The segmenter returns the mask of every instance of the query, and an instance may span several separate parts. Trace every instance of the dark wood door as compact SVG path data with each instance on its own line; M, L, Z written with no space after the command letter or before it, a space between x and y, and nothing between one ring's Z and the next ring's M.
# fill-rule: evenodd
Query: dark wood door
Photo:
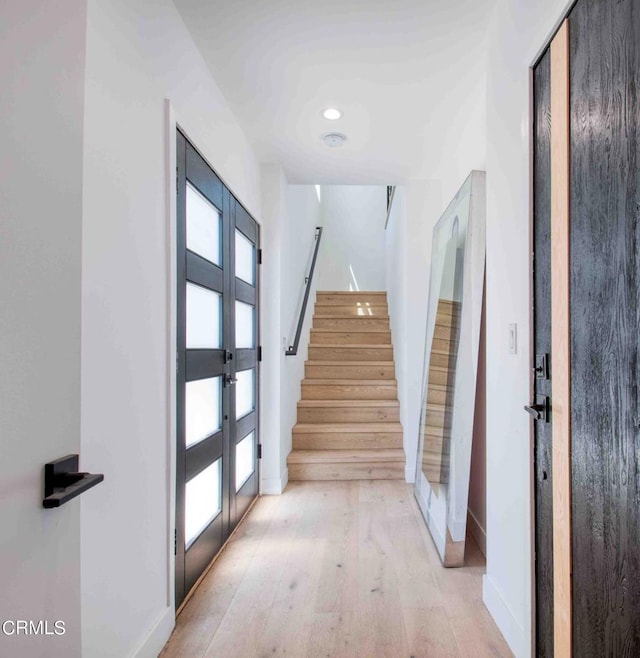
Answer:
M636 0L580 0L569 15L570 107L570 279L571 373L571 425L573 654L581 658L608 656L640 656L640 399L638 394L640 323L640 47L640 3Z
M534 70L534 188L533 267L534 334L532 364L533 394L535 400L544 406L547 399L551 399L551 224L551 130L550 53L548 48ZM553 657L553 539L552 464L552 414L538 420L534 424L535 532L536 615L536 656Z
M176 557L176 606L180 604L220 549L258 493L259 434L258 430L259 336L258 282L259 278L259 226L185 137L177 132L177 270L176 503L175 553Z
M555 347L549 358L551 380L534 375L534 395L550 396L550 422L535 422L536 568L536 653L540 656L614 657L640 656L640 363L640 172L637 165L640 142L640 4L635 0L578 0L550 47L534 69L534 348L537 356ZM561 360L554 336L567 337ZM565 302L558 304L555 294L560 289ZM566 428L566 442L558 427Z

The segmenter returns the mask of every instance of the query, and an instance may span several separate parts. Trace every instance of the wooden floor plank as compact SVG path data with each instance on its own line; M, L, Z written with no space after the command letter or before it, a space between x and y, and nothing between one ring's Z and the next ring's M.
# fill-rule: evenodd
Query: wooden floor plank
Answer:
M480 552L471 547L467 566L457 569L443 568L417 508L410 485L400 481L367 480L338 482L291 482L283 495L260 498L180 615L172 637L162 653L162 658L223 658L277 656L320 658L416 657L508 656L512 655L481 600L481 580L484 569Z

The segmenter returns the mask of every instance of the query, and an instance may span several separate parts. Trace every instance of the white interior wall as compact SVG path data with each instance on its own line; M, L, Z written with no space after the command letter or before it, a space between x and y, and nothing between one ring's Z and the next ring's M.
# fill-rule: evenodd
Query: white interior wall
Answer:
M287 255L285 249L287 230L287 183L282 167L276 164L266 164L261 167L262 183L262 202L263 220L262 243L263 247L262 286L261 340L263 349L261 403L263 457L261 463L261 494L281 494L287 481L286 460L286 441L282 431L281 409L285 360L283 344L283 320L284 272Z
M288 481L287 457L291 449L291 430L297 419L297 402L300 398L300 383L304 375L304 363L307 358L309 337L317 280L313 282L297 355L287 357L284 352L293 342L304 289L304 279L309 270L316 226L320 225L320 206L314 186L288 185L282 169L278 164L262 165L263 201L263 247L265 255L263 262L263 311L262 315L263 379L262 415L263 421L263 458L261 466L261 493L266 494L281 494Z
M489 38L487 105L487 274L486 282L487 440L487 572L484 578L484 600L517 657L532 656L532 450L529 418L522 408L529 398L529 274L530 252L529 236L530 208L530 66L569 5L568 0L541 0L533 4L527 0L499 0L493 18ZM508 323L518 324L518 354L508 354Z
M305 285L304 280L309 273L312 255L315 245L315 227L322 225L321 206L315 186L303 185L289 185L287 192L287 222L286 243L283 250L286 255L283 288L283 309L284 313L283 334L287 346L292 345L303 299ZM304 364L308 356L308 347L318 284L317 267L312 283L297 355L285 356L281 394L282 472L286 474L286 459L292 447L292 428L297 421L297 403L301 396L301 382L304 377ZM327 247L324 232L319 249L319 253Z
M318 265L318 290L385 290L385 241L384 226L386 215L386 188L382 186L351 186L330 185L321 187L322 222L324 229Z
M105 482L83 498L81 527L82 557L82 652L87 656L157 655L175 622L172 601L172 490L174 483L168 445L172 432L168 391L174 360L169 346L170 298L169 263L168 191L174 183L167 179L164 98L170 99L177 122L248 209L260 220L260 170L254 154L215 84L170 0L90 0L88 11L82 264L82 456L84 465L105 473Z
M407 309L410 305L405 293L406 279L407 275L404 255L407 247L406 227L406 186L396 186L385 234L385 279L395 366L395 375L397 382L400 407L400 418L403 428L407 427L406 410L407 386L406 365L407 361L405 333ZM403 439L406 457L405 480L412 483L414 476L416 458L413 456L413 472L406 443L407 434L405 430Z
M76 656L80 653L80 500L72 501L59 509L43 510L43 464L71 453L81 454L81 467L97 471L102 467L80 452L80 278L81 268L83 83L85 70L86 0L70 0L62 5L41 0L0 2L0 84L3 99L0 103L0 170L2 177L0 204L0 420L3 457L0 461L0 522L2 534L0 621L45 620L51 633L57 620L65 622L65 635L0 635L0 655L29 658L43 655ZM16 627L8 623L4 631L12 633Z

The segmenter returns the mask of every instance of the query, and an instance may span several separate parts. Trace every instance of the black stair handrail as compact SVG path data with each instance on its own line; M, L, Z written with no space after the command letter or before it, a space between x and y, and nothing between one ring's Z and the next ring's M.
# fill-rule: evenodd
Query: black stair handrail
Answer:
M303 325L314 272L319 246L323 229L322 227L316 227L315 240L315 246L311 264L309 274L305 279L305 292L297 326L294 342L285 352L285 355L290 356L297 355Z

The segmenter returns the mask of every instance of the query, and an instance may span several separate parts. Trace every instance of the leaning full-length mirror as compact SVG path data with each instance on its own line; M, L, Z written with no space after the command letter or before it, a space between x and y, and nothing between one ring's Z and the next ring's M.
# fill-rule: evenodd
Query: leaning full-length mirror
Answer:
M423 386L415 487L415 495L445 567L463 565L465 540L479 345L484 279L485 249L485 173L473 170L434 228L426 332Z

